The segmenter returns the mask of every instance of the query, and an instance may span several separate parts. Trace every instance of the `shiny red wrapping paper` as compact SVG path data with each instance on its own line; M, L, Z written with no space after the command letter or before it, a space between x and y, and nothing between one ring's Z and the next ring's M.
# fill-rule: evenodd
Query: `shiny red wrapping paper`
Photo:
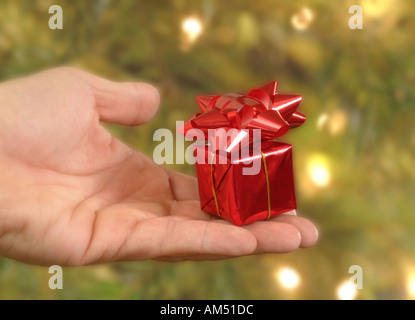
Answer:
M264 220L296 208L292 161L292 146L273 140L286 133L289 129L300 126L305 120L305 116L296 111L303 97L296 95L285 95L277 94L277 82L272 82L264 86L253 90L246 95L236 94L230 94L219 96L205 96L197 98L202 112L186 122L183 130L185 134L193 129L199 129L194 136L209 141L209 145L199 146L195 148L196 153L201 152L204 157L203 161L196 162L196 168L199 186L200 201L202 210L225 219L238 226L244 225L260 220ZM249 153L238 153L249 155L231 159L232 140L235 136L225 139L225 145L215 144L213 140L217 141L218 135L224 135L230 128L237 132L248 132L240 142L241 148L249 148ZM252 164L244 164L244 160L255 159L259 160L261 166L259 172L254 175L245 175L242 168L250 168ZM261 129L260 142L255 145L255 138L251 133L254 129ZM208 129L216 129L218 133L212 138L208 133ZM259 145L260 149L254 147Z
M196 164L196 168L199 185L199 191L202 210L219 216L239 226L266 219L284 212L296 209L292 164L292 146L288 144L272 141L262 143L262 151L266 159L266 168L262 160L260 161L261 169L257 175L244 175L242 169L253 165L245 165L242 161L232 162L229 156L226 164L209 164L208 160L212 158L212 153L207 146L197 148L205 148L206 164ZM215 187L219 213L217 209L212 188ZM268 207L268 187L270 196L270 213ZM253 154L253 156L261 157L260 151ZM267 187L266 170L268 177L269 182ZM213 170L214 179L210 177Z

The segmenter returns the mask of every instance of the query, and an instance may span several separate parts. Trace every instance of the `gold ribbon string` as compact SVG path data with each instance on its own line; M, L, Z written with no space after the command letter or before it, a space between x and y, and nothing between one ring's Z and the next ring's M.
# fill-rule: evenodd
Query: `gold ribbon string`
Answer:
M267 219L270 219L271 215L271 205L270 192L270 188L268 172L267 167L265 154L262 151L261 154L263 160L265 175L266 179L267 191L268 211L268 215ZM218 216L221 216L218 203L214 180L213 169L215 154L212 155L211 164L211 174L212 190L215 202L217 212Z
M271 215L271 207L270 190L269 179L267 167L265 154L262 151L261 153L262 157L264 166L265 175L266 179L267 191L268 209L268 215L267 219L270 219Z
M213 153L211 161L211 173L212 189L215 202L217 213L220 218L221 215L219 209L219 207L216 193L214 179L213 171L213 167L215 155L215 153Z

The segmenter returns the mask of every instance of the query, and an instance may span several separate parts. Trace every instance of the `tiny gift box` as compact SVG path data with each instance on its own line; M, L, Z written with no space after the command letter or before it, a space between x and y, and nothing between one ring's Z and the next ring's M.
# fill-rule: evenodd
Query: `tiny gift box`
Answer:
M260 220L265 220L282 213L296 209L292 161L292 145L273 140L283 135L291 128L297 127L304 123L306 117L296 111L302 99L300 95L285 95L277 93L277 82L275 81L245 94L230 94L214 96L199 96L197 100L202 112L186 122L183 129L183 133L202 140L204 144L195 146L196 167L199 189L201 210L225 219L238 226L244 225Z

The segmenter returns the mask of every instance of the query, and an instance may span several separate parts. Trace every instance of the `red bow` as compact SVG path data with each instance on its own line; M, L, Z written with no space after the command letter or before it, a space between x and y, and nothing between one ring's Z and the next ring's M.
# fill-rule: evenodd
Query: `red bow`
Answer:
M237 94L229 94L213 96L198 96L197 101L202 111L186 122L183 130L185 135L191 129L201 129L207 139L209 130L222 128L226 130L233 128L240 130L245 129L261 129L261 140L265 141L277 138L285 134L291 128L295 128L305 123L306 117L296 111L302 99L301 95L289 95L277 94L277 81L273 82L251 91L247 95Z

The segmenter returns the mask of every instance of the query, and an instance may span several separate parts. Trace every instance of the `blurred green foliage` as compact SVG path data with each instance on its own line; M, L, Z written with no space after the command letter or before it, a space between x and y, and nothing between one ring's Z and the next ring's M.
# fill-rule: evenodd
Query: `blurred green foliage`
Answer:
M71 0L1 0L0 5L0 79L5 80L59 65L72 65L115 80L139 80L154 83L162 94L161 110L152 122L136 129L108 125L109 130L135 148L151 155L155 145L151 137L157 128L175 129L175 121L187 119L198 111L194 99L196 95L248 90L274 80L280 81L280 92L302 94L304 98L301 110L309 119L304 126L287 134L281 140L294 144L294 161L299 211L318 224L321 238L316 247L287 255L256 256L221 262L190 262L175 264L155 262L121 263L64 270L64 290L54 292L48 288L49 270L0 258L0 299L7 299L239 299L336 298L336 287L350 276L347 272L350 265L361 265L364 272L364 289L357 294L360 299L407 298L408 277L415 272L415 169L414 91L415 79L415 4L409 0L305 1L272 0L254 1L240 0L218 1L155 0L151 1ZM275 279L275 273L281 266L291 266L301 277L301 285L295 291L285 291ZM309 163L318 154L332 177L327 186L321 188L310 180ZM203 32L194 43L183 44L182 20L195 15L203 25ZM51 31L48 26L48 7L53 4L61 4L64 14L64 29ZM364 30L350 30L348 7L353 4L362 4L364 16ZM192 166L174 165L175 169L192 174ZM300 14L305 5L314 14L312 18ZM299 14L300 27L291 21Z

